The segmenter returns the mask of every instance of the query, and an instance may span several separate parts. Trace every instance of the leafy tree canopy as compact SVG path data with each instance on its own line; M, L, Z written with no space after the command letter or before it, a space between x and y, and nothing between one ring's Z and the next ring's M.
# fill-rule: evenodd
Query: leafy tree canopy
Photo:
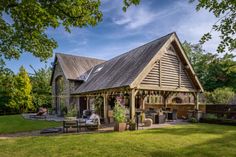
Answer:
M183 46L196 73L205 90L210 91L212 91L217 88L224 87L230 87L234 89L235 92L236 90L236 61L233 59L236 57L232 54L226 54L222 57L221 57L217 54L208 53L203 50L199 44L194 45L190 43L185 42L184 41Z
M50 82L51 74L52 70L51 67L45 67L37 70L36 72L33 67L34 73L34 74L30 77L32 86L32 92L33 104L36 109L37 109L40 107L45 107L50 108L51 106L52 101L51 90Z
M212 30L208 33L204 34L200 41L201 45L212 38L212 31L215 31L220 33L219 37L220 37L221 40L219 46L218 44L217 52L221 53L226 51L226 49L231 52L235 50L236 48L236 1L234 0L198 0L198 5L197 3L196 10L198 11L201 9L205 9L212 13L213 13L214 16L218 18L218 21L212 26ZM197 1L195 0L190 0L190 2L192 2Z
M205 95L207 99L208 104L209 103L218 104L227 104L231 101L232 101L235 95L235 94L232 88L218 88L216 89L212 92L206 92Z
M52 56L53 49L57 47L57 42L53 39L48 37L45 32L49 27L56 28L62 25L68 33L71 27L79 27L94 26L98 24L102 19L102 13L99 9L101 4L100 0L2 0L0 3L0 58L13 59L18 59L23 52L30 52L35 56L40 58L41 60L45 60ZM124 12L129 6L133 4L137 5L139 2L139 0L123 0L124 4Z

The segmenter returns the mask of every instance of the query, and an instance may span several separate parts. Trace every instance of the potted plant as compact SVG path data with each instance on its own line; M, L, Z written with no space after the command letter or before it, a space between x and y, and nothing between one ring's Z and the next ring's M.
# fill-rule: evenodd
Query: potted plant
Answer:
M113 115L115 122L114 131L118 131L120 132L125 130L126 128L126 122L125 124L126 118L125 107L121 105L119 101L118 100L115 104L115 106L113 110Z
M75 107L73 107L70 109L69 110L66 115L66 119L71 120L75 120L77 115L77 111Z

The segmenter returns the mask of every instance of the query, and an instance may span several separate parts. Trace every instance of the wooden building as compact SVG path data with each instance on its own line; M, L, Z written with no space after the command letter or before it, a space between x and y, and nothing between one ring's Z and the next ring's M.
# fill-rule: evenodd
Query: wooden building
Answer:
M203 92L203 89L186 55L176 34L177 33L171 33L116 57L106 61L83 57L60 54L56 54L54 68L51 81L52 86L53 100L53 104L56 108L59 114L61 106L76 106L80 114L86 109L93 109L97 97L102 98L103 102L101 116L106 122L109 118L116 99L121 99L129 111L130 118L133 118L136 110L143 110L163 108L167 108L176 109L178 113L178 117L186 116L188 110L192 110L195 109L204 111L204 106L199 106L199 93Z

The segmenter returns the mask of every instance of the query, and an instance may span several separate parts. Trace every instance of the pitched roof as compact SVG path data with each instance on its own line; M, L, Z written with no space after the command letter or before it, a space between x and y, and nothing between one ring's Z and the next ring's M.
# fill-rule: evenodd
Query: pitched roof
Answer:
M66 79L76 80L80 80L81 75L82 75L92 68L93 67L106 61L103 60L79 56L70 55L68 54L56 53L56 58L57 58L60 65L65 75Z
M157 53L173 33L167 35L148 43L116 57L101 64L97 65L91 69L85 82L81 84L82 85L78 87L74 93L74 94L87 92L100 90L105 89L128 86L131 84L144 68Z

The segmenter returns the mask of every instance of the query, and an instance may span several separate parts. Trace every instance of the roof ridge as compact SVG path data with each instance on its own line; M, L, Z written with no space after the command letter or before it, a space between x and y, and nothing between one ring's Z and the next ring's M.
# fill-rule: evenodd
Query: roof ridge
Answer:
M156 41L171 35L174 34L176 34L176 32L172 32L168 34L153 40L137 47L129 50L126 52L112 58L108 60L105 60L92 57L82 56L71 54L62 53L58 52L54 53L57 55L61 55L74 57L78 57L90 59L94 59L104 61L106 62L102 63L101 63L98 65L103 64L108 61L113 60L111 59L117 58L126 54L134 50L142 47L152 43Z
M147 45L152 43L156 41L171 35L174 34L176 34L176 32L172 32L159 38L153 40L149 42L139 46L135 48L131 49L126 52L112 58L104 62L104 63L111 60L115 58L117 58L126 54L132 51L140 48ZM103 64L102 62L101 64Z
M176 34L176 32L172 32L168 34L153 40L148 42L149 43L142 44L144 45L138 46L138 47L131 50L129 51L131 51L144 46L154 42L161 39L171 35L174 34Z

